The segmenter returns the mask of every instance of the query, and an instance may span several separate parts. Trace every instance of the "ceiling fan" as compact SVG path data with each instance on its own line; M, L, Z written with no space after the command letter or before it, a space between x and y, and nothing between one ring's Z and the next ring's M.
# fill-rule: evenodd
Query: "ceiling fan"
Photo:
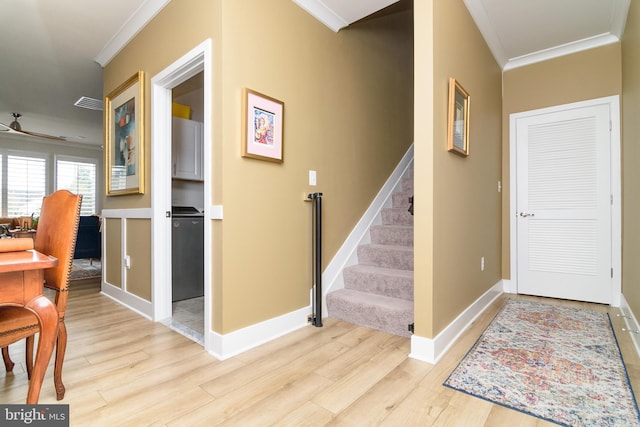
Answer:
M0 122L0 132L7 132L13 134L18 134L35 137L45 138L49 139L63 141L67 138L63 136L56 136L35 132L23 130L21 125L18 120L22 117L22 114L14 112L10 114L13 116L13 120L8 126Z

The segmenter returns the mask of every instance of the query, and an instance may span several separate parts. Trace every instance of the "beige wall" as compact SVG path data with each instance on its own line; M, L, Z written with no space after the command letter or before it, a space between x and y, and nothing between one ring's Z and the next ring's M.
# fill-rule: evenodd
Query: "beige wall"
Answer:
M505 279L510 279L510 236L509 205L510 184L509 179L509 114L614 95L622 94L621 83L621 44L617 43L597 48L507 71L504 73L503 82L504 91L502 136L503 140L502 155L502 172L503 192L502 215L505 220L502 225L502 274Z
M475 25L462 0L422 4L418 2L414 3L416 62L415 113L416 176L415 259L415 319L416 335L433 338L474 301L500 280L501 197L497 190L501 164L501 71ZM463 158L447 151L448 77L455 77L470 95L470 156ZM485 271L480 270L481 257L485 257ZM422 104L431 102L431 108ZM433 52L431 61L428 52Z
M224 221L214 222L213 265L213 329L224 334L301 308L309 304L311 244L310 239L311 218L310 205L302 200L302 192L324 192L323 262L326 266L413 141L413 62L411 12L361 22L335 34L289 0L264 0L220 1L177 0L171 2L105 69L105 94L109 92L138 69L145 70L148 80L206 38L213 39L213 141L207 141L213 147L213 203L224 205ZM285 102L284 163L278 164L240 157L240 108L242 87L247 87ZM144 195L107 197L104 207L114 209L150 207L150 154L154 147L149 145L146 155L146 190ZM308 187L308 170L317 170L318 187ZM150 239L140 253L150 250ZM146 117L150 120L148 93Z
M151 252L148 247L148 244L151 240L151 222L147 219L125 219L126 233L126 242L127 254L131 254L132 261L130 267L125 270L126 278L125 280L127 291L145 300L151 300Z
M433 212L434 176L433 171L434 163L434 86L433 82L434 70L434 31L433 0L414 1L414 59L415 63L414 80L415 105L414 106L415 123L414 138L414 326L415 334L424 337L434 337L433 306L433 243L434 227Z
M640 315L640 264L636 261L640 250L640 223L638 219L640 215L640 195L636 186L640 181L640 122L638 118L640 114L640 51L640 6L637 1L631 3L622 44L622 106L623 120L622 133L623 145L622 149L623 157L623 268L622 286L625 298L635 314L636 318Z
M122 288L122 266L120 262L116 262L113 260L121 260L123 256L122 251L122 221L119 219L115 219L105 218L103 226L103 236L109 236L108 238L104 238L105 250L103 257L105 261L105 281L119 288Z

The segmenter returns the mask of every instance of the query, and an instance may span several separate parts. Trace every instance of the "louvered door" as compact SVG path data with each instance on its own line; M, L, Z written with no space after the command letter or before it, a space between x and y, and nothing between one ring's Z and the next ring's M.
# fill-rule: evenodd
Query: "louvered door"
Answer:
M608 105L599 105L531 116L518 119L516 126L517 190L517 279L518 293L603 303L611 303L611 248L610 115Z

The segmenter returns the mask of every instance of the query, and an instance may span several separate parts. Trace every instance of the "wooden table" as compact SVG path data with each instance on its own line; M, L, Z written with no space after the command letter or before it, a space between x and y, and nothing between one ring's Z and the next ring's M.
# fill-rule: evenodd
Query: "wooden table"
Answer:
M26 237L32 238L34 241L35 239L36 230L14 230L10 231L13 237L18 238L28 238Z
M32 375L30 380L26 404L37 404L44 375L48 366L56 340L59 320L57 309L51 301L43 295L43 285L44 269L57 266L58 262L56 258L45 255L34 250L0 253L0 306L14 306L23 307L36 314L40 327L40 331L36 355Z

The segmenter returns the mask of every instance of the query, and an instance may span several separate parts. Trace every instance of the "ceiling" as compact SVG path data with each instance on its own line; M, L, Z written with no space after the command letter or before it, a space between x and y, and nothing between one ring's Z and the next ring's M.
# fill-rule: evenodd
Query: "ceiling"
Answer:
M505 70L595 47L617 42L622 38L628 11L631 0L463 0L499 65Z
M0 1L0 16L4 17L0 30L0 122L6 126L12 121L11 112L20 112L23 116L20 120L23 130L66 137L68 142L98 146L103 143L102 130L102 111L89 110L73 105L82 95L102 101L102 67L96 60L110 59L121 40L129 40L147 20L156 14L169 0L20 0L16 1Z
M24 130L66 137L68 143L98 146L102 144L102 112L77 107L73 104L82 96L102 100L102 68L169 0L20 0L0 2L0 16L6 17L0 29L0 124L8 125L12 120L10 113L19 111L23 116L20 121ZM623 32L630 0L463 0L500 66L505 70L572 52L619 41ZM335 32L373 13L396 3L412 4L410 0L291 0Z

